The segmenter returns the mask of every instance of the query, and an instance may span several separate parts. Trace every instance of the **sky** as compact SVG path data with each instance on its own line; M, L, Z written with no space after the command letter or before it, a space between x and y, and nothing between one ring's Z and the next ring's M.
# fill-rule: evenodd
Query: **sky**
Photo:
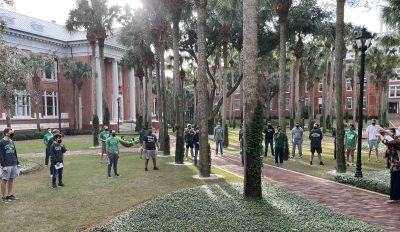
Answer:
M64 24L68 16L68 12L75 7L76 0L14 0L15 4L14 9L18 12L29 16L47 21L55 20L57 24ZM345 21L354 23L355 25L366 26L369 31L374 32L380 32L380 21L379 12L376 6L372 6L371 9L355 8L347 8L345 11ZM123 5L128 4L134 8L141 6L140 0L108 0L109 5L115 5L113 4Z

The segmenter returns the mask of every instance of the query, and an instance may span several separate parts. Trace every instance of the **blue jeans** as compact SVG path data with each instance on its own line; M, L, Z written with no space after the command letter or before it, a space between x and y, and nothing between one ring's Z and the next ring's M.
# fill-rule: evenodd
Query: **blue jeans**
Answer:
M56 163L53 163L51 164L52 168L52 183L54 187L56 184L56 179L58 175L58 184L60 185L62 184L62 180L63 168L56 169L55 166Z
M216 155L218 155L218 147L220 147L220 152L222 156L223 152L223 140L217 140L216 143Z
M302 140L296 140L296 139L292 141L292 156L294 159L295 155L295 149L297 145L298 148L299 156L301 159L302 155Z
M276 147L275 150L275 163L278 164L278 157L279 159L279 163L281 164L283 163L283 159L284 149L283 147Z
M268 152L268 146L269 144L272 154L273 157L275 153L274 154L274 150L273 139L265 139L265 151L264 156L267 156Z

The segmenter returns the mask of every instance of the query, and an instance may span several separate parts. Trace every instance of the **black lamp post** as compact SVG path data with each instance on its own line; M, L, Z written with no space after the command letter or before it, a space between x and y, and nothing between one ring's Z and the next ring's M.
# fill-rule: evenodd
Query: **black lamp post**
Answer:
M59 68L59 62L58 57L55 57L54 60L56 61L56 65L57 71L56 69L57 81L57 86L58 96L57 100L58 108L58 120L60 134L61 132L61 113L60 96L61 98L60 89L60 85Z
M371 40L373 37L370 32L367 31L366 28L362 28L362 29L358 34L355 39L356 39L357 46L358 48L361 52L361 56L360 79L360 90L358 106L358 111L359 116L358 121L358 138L357 157L355 177L362 177L361 157L362 141L362 137L363 115L363 97L364 87L365 65L365 53L367 49L371 46Z
M120 133L119 125L120 121L120 105L121 97L119 97L117 98L118 110L118 116L117 116L118 118L117 121L118 119L117 124L117 133Z

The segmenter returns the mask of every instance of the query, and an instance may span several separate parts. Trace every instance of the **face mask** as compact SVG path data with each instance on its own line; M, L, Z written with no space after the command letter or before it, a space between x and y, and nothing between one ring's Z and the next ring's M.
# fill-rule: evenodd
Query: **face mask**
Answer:
M117 135L114 133L112 133L112 136L115 137Z
M9 138L13 138L14 137L14 133L10 133Z
M108 131L108 129L105 129L105 131Z
M299 125L296 125L296 128L299 128Z
M316 125L315 127L314 125L314 129L317 129Z
M377 123L372 123L372 125L375 125Z
M60 144L61 142L62 144L62 139L59 139L57 142Z

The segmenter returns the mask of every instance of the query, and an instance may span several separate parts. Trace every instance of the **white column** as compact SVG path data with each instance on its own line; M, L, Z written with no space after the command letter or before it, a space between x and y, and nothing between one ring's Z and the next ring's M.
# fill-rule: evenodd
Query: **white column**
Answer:
M118 67L117 60L114 59L112 62L112 113L113 121L117 121L118 119L118 105L117 100L119 96L119 91L118 71ZM123 102L119 103L122 104L122 103Z
M97 115L99 119L100 122L102 122L103 116L102 94L103 91L102 87L101 70L100 64L100 60L98 56L96 56L96 95Z
M131 68L129 72L129 88L130 100L129 98L130 104L130 117L133 122L137 121L136 120L136 84L136 80L133 67Z

